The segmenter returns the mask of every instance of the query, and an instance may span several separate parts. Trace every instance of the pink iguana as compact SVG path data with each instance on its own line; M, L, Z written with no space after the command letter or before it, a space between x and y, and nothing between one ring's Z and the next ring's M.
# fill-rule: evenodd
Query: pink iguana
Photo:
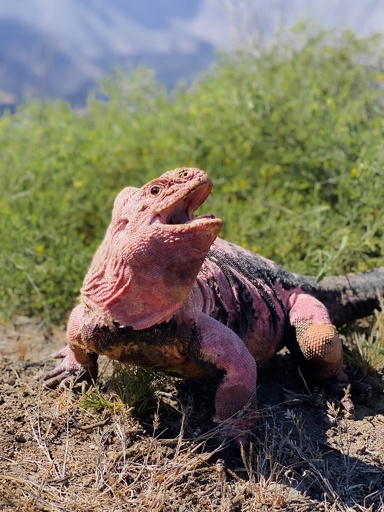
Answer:
M111 222L104 240L95 255L82 287L80 304L73 309L68 325L68 345L56 356L64 359L61 364L45 376L46 386L51 387L78 378L80 372L86 372L88 378L97 379L97 356L102 355L122 362L169 372L187 378L202 378L223 374L215 398L215 422L241 428L251 426L252 421L229 420L243 410L256 408L255 397L257 364L265 363L285 345L300 354L310 375L337 391L348 386L348 379L342 368L342 346L335 327L373 312L378 305L377 291L384 295L384 267L362 274L352 274L342 277L328 277L317 285L313 278L300 277L285 271L266 259L216 237L223 221L212 216L195 217L193 213L210 194L212 183L206 173L196 168L181 168L167 172L140 188L127 187L116 197ZM352 401L346 400L346 409L353 409Z

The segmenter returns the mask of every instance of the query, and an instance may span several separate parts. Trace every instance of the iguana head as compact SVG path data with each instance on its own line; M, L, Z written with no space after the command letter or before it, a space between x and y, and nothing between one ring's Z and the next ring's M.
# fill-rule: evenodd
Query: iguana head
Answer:
M139 330L169 318L187 298L206 255L220 230L223 221L213 216L195 216L194 212L206 199L212 189L212 182L204 171L194 168L179 168L165 173L138 189L131 187L125 188L116 198L112 215L112 220L105 238L95 256L82 288L82 299L89 308L101 310L114 321Z
M197 229L201 232L213 232L215 237L221 226L221 219L216 219L213 215L207 216L195 217L194 212L207 198L212 188L212 182L204 171L194 168L181 168L167 172L133 192L131 188L124 189L116 199L114 210L114 217L117 213L117 221L123 220L131 224L131 228L150 226L154 229L160 225L163 232L184 233Z

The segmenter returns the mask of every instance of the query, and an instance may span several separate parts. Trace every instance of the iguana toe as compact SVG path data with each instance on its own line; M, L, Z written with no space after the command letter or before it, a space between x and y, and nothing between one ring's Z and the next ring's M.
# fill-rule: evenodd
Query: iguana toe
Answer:
M367 402L372 393L372 389L370 385L356 381L338 381L334 379L327 379L319 386L314 389L314 400L316 405L321 405L327 402L331 403L337 406L342 414L347 418L354 417L355 408L354 401L360 401Z
M60 365L59 365L44 375L43 379L45 388L53 389L59 386L62 387L72 387L81 383L82 388L89 385L96 380L98 372L97 358L96 354L87 354L86 361L87 364L80 363L76 358L75 354L68 346L54 355L55 358L62 358L63 360Z

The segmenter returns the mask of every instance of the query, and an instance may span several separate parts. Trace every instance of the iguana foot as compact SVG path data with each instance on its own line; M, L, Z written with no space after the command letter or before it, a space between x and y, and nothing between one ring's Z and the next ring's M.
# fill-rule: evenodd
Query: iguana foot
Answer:
M212 424L212 428L206 433L207 439L202 448L204 452L209 454L209 461L212 463L222 463L225 468L232 466L235 459L239 458L241 455L242 449L249 447L251 439L251 431L248 424L239 425L241 424L238 422L234 422L230 426L227 421L225 425L216 425ZM254 426L254 419L252 426Z
M353 400L356 399L366 402L372 394L372 389L370 385L356 381L349 382L348 380L342 381L329 378L324 381L314 389L314 399L316 405L321 405L326 402L329 402L337 405L344 416L348 418L354 416L354 411L355 409Z
M58 352L54 357L63 359L63 361L55 368L46 374L43 378L45 388L55 388L59 386L69 387L81 383L87 387L94 381L96 380L98 372L97 355L98 354L88 353L80 349L74 351L71 347L67 346Z
M206 450L211 453L209 458L209 462L218 465L222 465L224 469L228 468L233 467L234 461L241 456L241 445L246 446L249 444L245 443L238 444L233 442L228 443L214 446L207 446Z

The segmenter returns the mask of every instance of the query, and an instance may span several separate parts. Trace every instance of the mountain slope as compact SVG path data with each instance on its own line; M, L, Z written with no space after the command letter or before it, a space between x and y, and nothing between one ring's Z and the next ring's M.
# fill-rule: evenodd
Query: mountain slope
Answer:
M363 0L357 3L346 0L232 0L147 0L143 2L120 0L34 0L3 0L0 4L0 104L18 102L27 97L45 97L62 98L76 105L82 104L89 90L101 76L110 70L113 65L144 64L154 68L160 81L170 86L181 80L192 81L201 70L209 67L216 48L227 49L234 43L244 42L256 34L269 38L277 28L291 25L301 18L314 18L322 27L347 26L363 36L384 26L384 3L379 0Z

